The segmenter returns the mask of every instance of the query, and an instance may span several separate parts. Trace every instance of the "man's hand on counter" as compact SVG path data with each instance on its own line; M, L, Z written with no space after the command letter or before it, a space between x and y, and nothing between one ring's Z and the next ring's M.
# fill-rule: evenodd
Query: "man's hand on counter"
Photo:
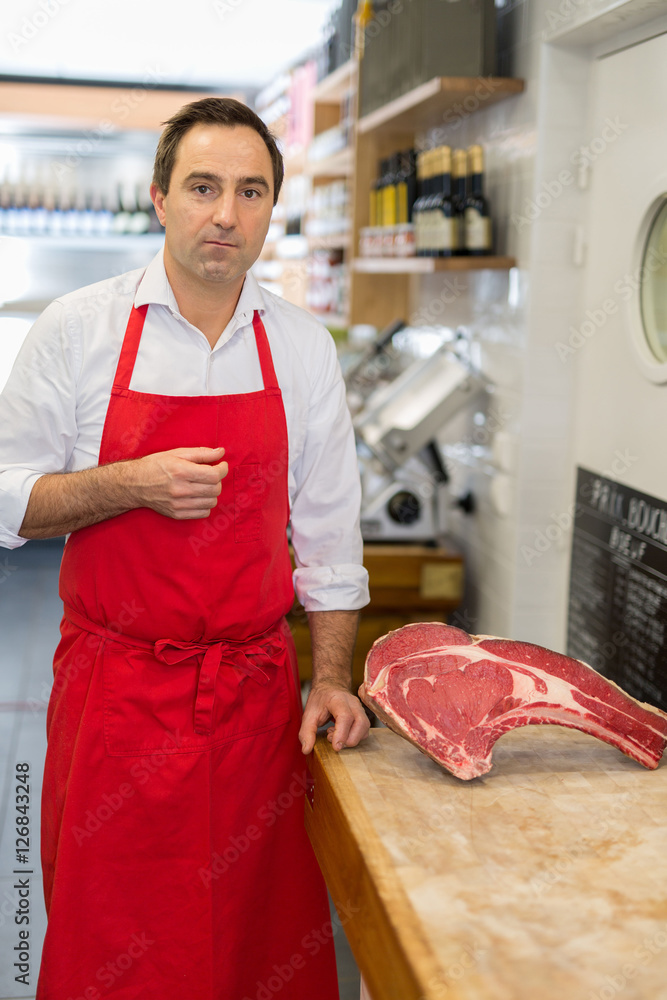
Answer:
M317 686L312 687L305 707L299 736L304 754L310 753L314 747L317 728L333 718L335 725L329 728L327 735L335 751L355 746L368 735L370 728L369 720L359 699L347 689L324 683Z
M359 616L358 611L335 611L308 612L313 655L313 681L304 711L299 737L304 755L310 753L314 747L317 729L332 718L335 725L328 730L328 737L335 750L355 746L368 735L370 724L362 703L351 691L351 667Z
M221 480L228 474L228 464L223 460L224 448L193 447L175 449L70 473L43 474L33 485L22 525L18 533L23 538L48 538L69 533L137 508L146 507L173 519L195 519L208 517L215 506L221 490Z

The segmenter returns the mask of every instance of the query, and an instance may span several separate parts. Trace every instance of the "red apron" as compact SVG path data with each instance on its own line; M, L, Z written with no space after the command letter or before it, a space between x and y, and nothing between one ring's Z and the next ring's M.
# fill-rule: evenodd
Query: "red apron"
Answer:
M294 645L284 617L294 600L286 533L288 445L284 410L264 327L257 311L252 320L265 389L245 394L214 396L163 396L129 390L147 307L131 310L101 440L99 465L183 446L224 446L229 467L217 505L207 519L175 520L142 507L72 533L64 550L59 591L65 605L47 719L48 745L43 793L42 858L48 923L36 996L41 1000L204 1000L337 1000L338 992L326 890L303 825L306 766L297 738L301 709Z

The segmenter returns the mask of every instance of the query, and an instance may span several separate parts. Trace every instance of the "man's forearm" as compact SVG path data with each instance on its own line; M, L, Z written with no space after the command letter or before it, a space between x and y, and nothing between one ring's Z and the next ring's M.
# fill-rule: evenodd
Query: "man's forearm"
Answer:
M221 461L225 448L197 446L173 449L73 473L44 475L34 483L19 535L25 538L46 538L65 534L110 518L139 507L148 507L159 514L176 519L195 519L208 517L218 501L222 481L228 474L227 462Z
M329 683L342 686L350 690L352 678L352 661L358 628L359 611L336 611L308 612L313 658L313 685L320 683Z
M39 539L60 536L107 519L132 509L139 505L134 491L128 481L128 462L120 462L71 473L47 474L40 477L33 486L24 518L18 533L22 538Z

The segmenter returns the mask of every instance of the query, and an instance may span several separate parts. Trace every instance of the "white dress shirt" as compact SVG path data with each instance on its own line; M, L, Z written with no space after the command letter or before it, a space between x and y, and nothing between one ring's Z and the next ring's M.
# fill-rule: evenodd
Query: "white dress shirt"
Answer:
M296 560L294 583L298 598L308 611L358 609L368 603L367 573L362 565L362 544L359 526L360 487L352 427L334 343L327 330L305 311L261 288L252 274L247 275L235 313L213 349L202 332L182 317L167 278L161 250L148 266L71 292L52 302L33 325L19 353L0 400L0 545L12 549L27 541L18 535L33 485L42 474L81 470L98 465L100 444L113 379L131 307L149 304L130 387L136 391L169 395L213 395L254 392L263 387L252 321L255 309L262 315L285 408L289 445L288 487L291 513L292 542ZM207 442L183 441L182 446L199 446Z

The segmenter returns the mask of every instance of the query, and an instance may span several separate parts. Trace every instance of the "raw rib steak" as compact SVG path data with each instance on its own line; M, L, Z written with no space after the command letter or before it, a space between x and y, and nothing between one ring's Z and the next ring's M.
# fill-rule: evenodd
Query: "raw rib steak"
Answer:
M667 743L667 713L636 701L583 662L532 644L487 636L472 636L457 628L440 623L416 623L391 632L375 642L365 662L365 680L358 693L362 700L390 727L459 778L470 779L490 771L492 748L499 737L515 727L536 724L555 724L580 730L613 745L648 768L656 768Z

